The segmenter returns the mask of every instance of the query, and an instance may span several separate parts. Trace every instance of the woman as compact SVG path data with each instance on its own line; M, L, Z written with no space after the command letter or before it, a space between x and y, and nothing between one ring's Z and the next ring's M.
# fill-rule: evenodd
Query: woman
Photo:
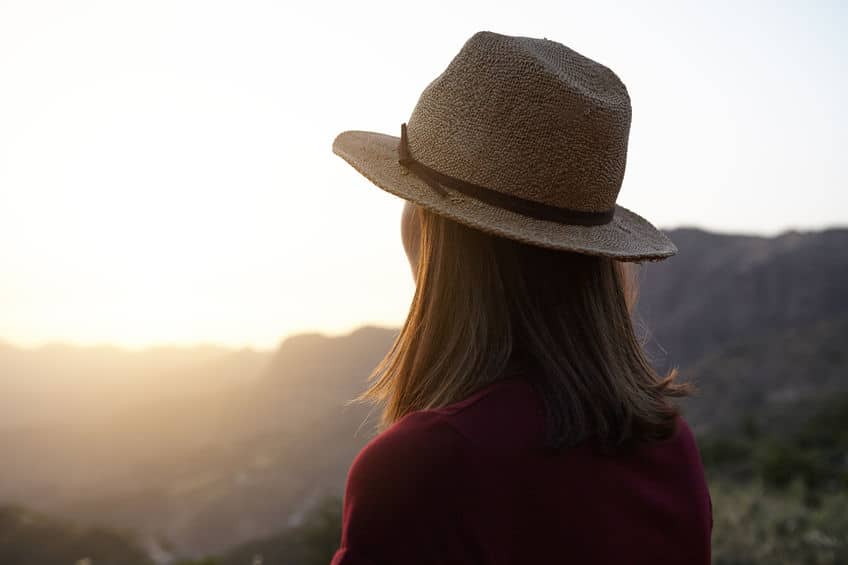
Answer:
M635 336L630 314L635 298L634 276L624 264L668 258L677 251L673 243L647 220L616 204L623 176L630 122L629 94L617 76L607 68L553 41L480 32L468 40L446 70L426 87L399 138L360 130L341 133L333 150L379 187L407 200L401 231L417 287L408 317L391 351L375 371L371 387L361 398L383 403L382 431L359 453L349 472L344 501L342 540L332 565L391 564L710 563L711 503L696 445L672 399L689 393L672 373L660 378L650 366Z

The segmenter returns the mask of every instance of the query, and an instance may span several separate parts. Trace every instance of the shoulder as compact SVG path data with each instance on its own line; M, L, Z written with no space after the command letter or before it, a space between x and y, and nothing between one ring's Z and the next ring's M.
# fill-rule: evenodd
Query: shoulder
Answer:
M501 381L484 387L465 399L440 408L420 410L407 415L368 442L353 461L348 476L348 491L354 493L387 488L386 483L391 482L390 488L406 489L397 496L410 496L459 482L474 450L503 450L512 452L541 445L544 431L544 416L542 404L532 388L526 383L514 381ZM407 490L414 483L415 491Z
M476 449L512 451L542 445L545 421L543 404L530 384L522 380L510 379L489 384L464 399L442 407L417 411L407 415L370 441L356 458L351 472L363 473L378 472L387 462L389 468L407 467L425 463L431 470L449 470L450 466L458 463L468 451Z
M468 474L465 468L465 440L442 414L426 410L409 414L372 439L355 458L348 474L343 507L341 545L333 560L333 565L361 563L436 563L441 561L434 555L450 545L456 534L456 525L448 517L455 516L464 503L462 498Z
M463 502L459 498L463 490L465 472L461 465L464 440L441 415L423 411L409 414L372 439L355 458L348 474L344 498L341 548L335 563L357 563L356 556L368 555L373 559L380 556L393 556L385 561L398 560L412 548L430 547L449 532L438 531L439 524L447 525L444 516L449 515Z
M443 416L466 441L469 445L489 452L494 451L514 453L536 449L544 446L545 425L545 414L544 405L540 396L528 380L511 378L496 382L484 387L466 399L433 411Z
M455 474L465 448L465 440L446 417L438 412L418 411L407 415L368 442L355 458L351 466L348 478L348 490L360 493L378 489L386 497L386 489L396 488L407 496L415 494L416 490L409 490L410 486L423 487L427 483L436 483Z

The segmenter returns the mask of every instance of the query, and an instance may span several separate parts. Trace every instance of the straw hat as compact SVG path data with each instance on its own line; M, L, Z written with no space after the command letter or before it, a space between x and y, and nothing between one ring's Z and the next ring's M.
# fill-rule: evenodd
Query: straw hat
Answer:
M624 261L661 260L678 252L674 244L647 220L616 203L624 174L631 115L630 100L625 86L611 70L552 40L479 32L470 38L444 71L424 89L407 123L400 126L401 137L366 131L344 131L333 141L333 150L378 187L450 219L493 234L544 247L612 257Z

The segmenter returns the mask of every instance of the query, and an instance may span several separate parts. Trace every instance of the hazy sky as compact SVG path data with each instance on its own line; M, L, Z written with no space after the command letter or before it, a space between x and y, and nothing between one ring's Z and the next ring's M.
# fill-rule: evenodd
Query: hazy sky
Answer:
M55 341L129 345L209 342L270 347L292 331L344 332L363 323L400 324L414 290L398 237L401 201L375 188L331 152L332 138L343 129L366 129L398 135L424 87L441 72L469 36L479 29L555 39L613 68L627 85L634 105L628 168L619 201L664 228L694 225L716 230L772 234L791 228L810 229L848 223L848 189L844 164L848 132L847 9L839 2L449 2L284 2L0 0L0 339L23 345Z

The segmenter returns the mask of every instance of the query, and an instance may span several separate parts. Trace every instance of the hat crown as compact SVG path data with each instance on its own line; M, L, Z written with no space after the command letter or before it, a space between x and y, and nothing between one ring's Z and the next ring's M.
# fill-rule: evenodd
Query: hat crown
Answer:
M630 100L624 84L610 69L557 42L545 39L507 36L491 32L478 32L467 41L445 70L424 89L408 121L408 147L416 160L444 174L500 192L548 205L588 212L602 212L614 208L624 175L631 114Z

